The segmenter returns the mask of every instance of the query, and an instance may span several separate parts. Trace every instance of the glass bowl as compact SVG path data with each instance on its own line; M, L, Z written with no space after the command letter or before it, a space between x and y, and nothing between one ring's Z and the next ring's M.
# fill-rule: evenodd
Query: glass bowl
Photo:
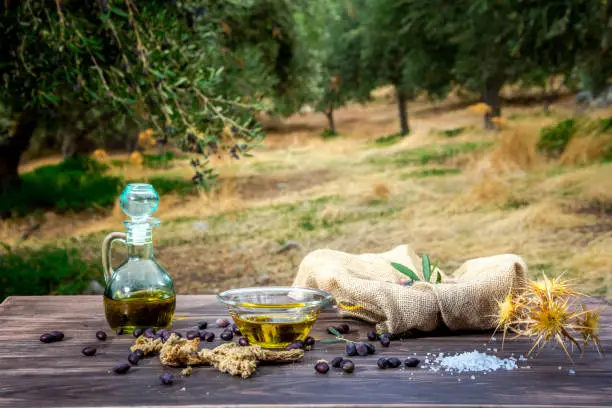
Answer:
M292 343L306 338L323 308L331 305L333 301L332 295L325 291L313 289L296 287L252 287L247 288L228 290L218 295L217 299L226 305L230 314L244 337L248 339L251 344L256 344L266 348L283 348Z

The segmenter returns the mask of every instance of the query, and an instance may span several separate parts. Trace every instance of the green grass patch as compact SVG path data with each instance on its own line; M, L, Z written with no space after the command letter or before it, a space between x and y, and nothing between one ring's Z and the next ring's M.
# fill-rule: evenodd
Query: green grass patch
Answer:
M541 130L537 146L538 150L543 154L549 157L556 158L560 156L564 151L567 145L578 129L575 119L572 118L561 121L553 125L545 127Z
M90 280L95 279L99 280L103 275L99 265L83 260L76 249L59 248L50 246L35 250L28 249L13 251L8 245L4 245L4 250L0 257L0 302L9 296L22 295L57 295L80 294L86 289Z
M512 210L521 208L525 207L529 205L529 202L523 199L515 198L511 198L500 207L504 210Z
M404 138L407 135L403 135L400 133L395 133L390 135L377 138L374 142L375 145L381 147L394 145Z
M179 194L180 196L184 196L197 193L197 188L190 179L176 178L171 178L156 176L154 177L150 177L147 183L153 185L158 194L163 195L173 193ZM139 181L131 181L130 182L136 183Z
M440 131L442 135L451 138L458 136L463 133L467 129L464 127L458 127L460 128L449 129Z
M104 208L112 205L120 192L122 185L121 178L103 175L102 172L106 170L107 166L96 161L85 157L73 158L59 164L40 167L33 171L23 174L19 185L9 188L4 193L0 193L0 217L15 216L22 216L37 210L51 210L56 212L77 211L89 208Z
M320 133L320 136L324 139L330 139L335 138L339 136L339 133L335 131L328 129L326 129Z
M493 142L466 142L460 143L445 144L436 146L435 145L403 151L390 155L382 156L378 156L368 159L369 162L376 165L392 165L396 166L419 165L425 165L431 163L443 163L452 157L478 150L491 146Z
M177 155L172 152L167 152L162 155L147 154L143 155L143 167L153 169L166 169L171 167L171 161L187 157L182 155Z
M426 169L413 171L408 173L401 176L401 179L416 178L439 177L439 176L454 175L462 173L460 169L452 168L434 168L432 169Z

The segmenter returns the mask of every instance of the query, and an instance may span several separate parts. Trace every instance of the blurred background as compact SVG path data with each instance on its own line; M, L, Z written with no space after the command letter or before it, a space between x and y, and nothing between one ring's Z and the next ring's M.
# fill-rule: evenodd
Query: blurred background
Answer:
M437 259L445 272L451 272L467 259L509 252L525 257L533 277L563 275L588 294L612 297L612 98L610 94L612 5L600 0L526 1L444 0L96 0L4 0L0 8L0 296L100 293L103 283L100 248L105 233L124 230L117 197L128 182L151 182L161 196L154 242L157 259L170 273L180 294L215 293L232 287L290 284L301 260L310 250L329 248L350 252L382 252L405 242ZM114 261L121 262L126 250L117 248Z

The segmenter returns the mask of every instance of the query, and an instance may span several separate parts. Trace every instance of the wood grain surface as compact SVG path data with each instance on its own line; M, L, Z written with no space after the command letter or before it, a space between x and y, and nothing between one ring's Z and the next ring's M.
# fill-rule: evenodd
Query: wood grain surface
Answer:
M423 337L392 342L391 347L384 349L375 341L377 353L366 357L352 357L357 369L353 374L343 374L332 368L327 375L316 374L313 369L316 360L342 356L343 344L316 344L315 349L307 353L303 361L293 364L260 366L253 377L245 380L220 373L211 367L194 368L192 377L180 377L180 369L171 369L176 379L172 386L161 385L157 377L164 371L157 357L144 359L125 375L111 374L113 364L126 361L133 336L117 336L107 329L100 296L16 297L6 299L0 306L0 407L112 407L135 406L151 407L250 406L334 406L338 407L377 406L552 406L612 406L612 364L610 358L589 349L582 358L576 355L575 364L570 363L560 349L545 349L537 358L519 362L520 369L509 371L455 375L423 369L377 369L376 360L381 356L406 358L415 354L423 361L429 353L497 350L500 357L523 354L531 347L527 341L507 341L503 352L500 345L501 336L491 343L489 333ZM227 315L225 308L216 302L214 296L178 296L174 329L182 332L195 327L196 322L206 320L210 322ZM312 333L316 339L330 338L325 327L344 321L350 324L351 331L346 338L363 339L371 327L361 322L344 320L331 311L321 316ZM601 338L605 348L612 350L612 311L608 307L603 314ZM40 334L54 330L64 331L66 338L61 343L44 344L39 341ZM98 347L95 357L85 357L80 350L87 345ZM96 330L106 330L109 335L105 342L95 339ZM204 343L204 348L219 344L219 329L208 329L217 333L215 343Z

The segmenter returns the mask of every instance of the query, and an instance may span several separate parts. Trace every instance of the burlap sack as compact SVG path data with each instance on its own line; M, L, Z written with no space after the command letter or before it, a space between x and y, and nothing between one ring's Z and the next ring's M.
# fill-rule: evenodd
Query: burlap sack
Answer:
M487 330L495 327L495 315L498 306L497 301L503 299L511 289L521 286L526 276L527 268L522 258L516 255L508 254L469 260L452 274L453 279L444 278L441 284L418 282L411 286L397 284L408 279L389 264L396 261L410 268L422 277L421 259L409 246L403 245L385 253L355 255L327 249L317 250L309 254L303 259L293 285L323 289L331 292L335 299L349 308L338 308L343 316L358 318L377 325L377 329L397 334L411 330L432 331L443 323L452 330Z

